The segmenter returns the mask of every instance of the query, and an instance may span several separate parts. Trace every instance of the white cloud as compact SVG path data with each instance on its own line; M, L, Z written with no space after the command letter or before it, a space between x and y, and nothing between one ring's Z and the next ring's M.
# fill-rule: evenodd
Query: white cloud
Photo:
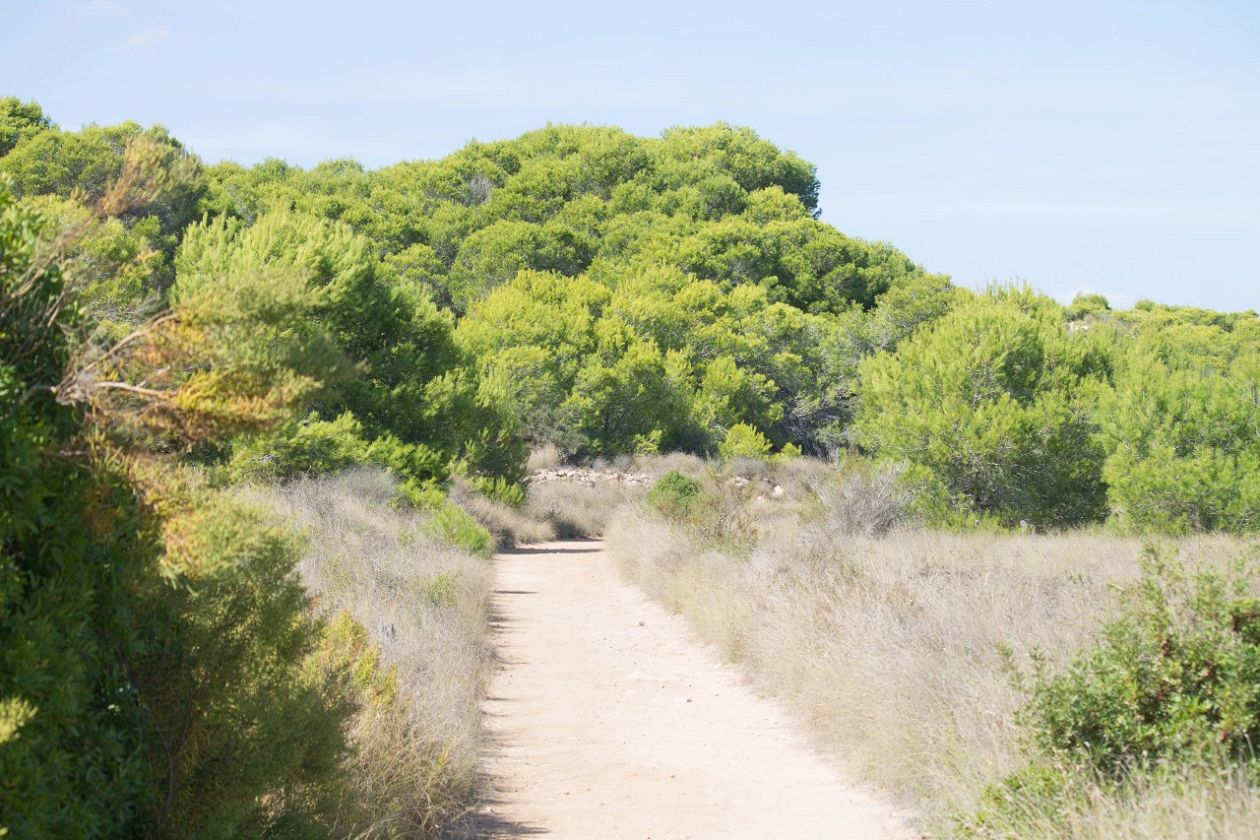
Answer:
M164 24L137 31L125 39L122 45L125 49L138 49L165 41L170 35L169 27Z

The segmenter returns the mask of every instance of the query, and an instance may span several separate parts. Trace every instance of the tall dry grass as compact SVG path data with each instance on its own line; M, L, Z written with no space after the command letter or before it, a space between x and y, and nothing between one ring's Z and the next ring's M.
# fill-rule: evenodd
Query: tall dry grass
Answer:
M1039 649L1054 663L1093 641L1100 625L1117 607L1119 589L1138 577L1142 543L1097 533L1045 535L953 534L902 527L877 535L900 517L896 490L876 474L861 478L884 502L835 485L813 497L785 493L778 499L756 492L716 494L719 505L742 509L746 515L720 514L748 526L742 539L723 542L702 526L671 521L641 507L620 517L606 535L609 546L622 559L626 573L671 609L688 617L700 636L746 667L761 689L781 698L806 720L821 746L918 812L926 829L946 831L953 815L973 812L987 787L1022 765L1021 738L1014 715L1025 699L1012 680L1001 649L1007 645L1019 663ZM1040 827L1043 836L1231 836L1255 836L1256 792L1243 784L1199 775L1179 787L1166 785L1126 803L1100 795L1065 822ZM1237 540L1219 538L1182 541L1181 553L1192 562L1217 565L1237 556L1242 547ZM1212 803L1212 834L1180 834L1178 826L1205 824L1202 810ZM797 485L818 485L819 469L798 466ZM862 515L873 517L871 528L862 525Z
M534 544L548 541L556 538L556 529L552 522L538 515L524 505L516 508L485 495L466 482L456 479L451 490L450 498L471 515L490 532L499 550L505 550L518 545Z
M589 538L601 536L607 529L617 511L624 506L642 498L646 493L645 488L611 481L595 483L589 486L577 481L558 480L531 484L523 510L524 515L535 522L545 523L554 535L563 538Z
M366 629L370 641L380 650L382 664L394 672L401 701L388 707L367 707L357 716L351 735L355 750L350 795L372 805L367 821L345 826L349 837L428 837L458 826L475 802L481 723L480 705L491 661L488 624L491 571L487 563L425 537L423 515L395 507L396 485L384 472L360 470L336 476L296 482L281 488L253 491L308 535L308 548L298 570L302 580L314 597L317 608L330 617L346 611Z

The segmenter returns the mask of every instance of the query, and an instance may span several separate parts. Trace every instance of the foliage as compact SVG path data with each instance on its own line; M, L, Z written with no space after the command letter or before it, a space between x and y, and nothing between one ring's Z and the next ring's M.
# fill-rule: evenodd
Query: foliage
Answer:
M1139 337L1119 353L1115 386L1103 398L1100 413L1101 438L1108 453L1103 475L1110 488L1111 503L1121 524L1143 530L1183 532L1190 530L1226 530L1243 532L1260 530L1260 395L1260 340L1240 338L1236 332L1213 326L1194 328L1193 335L1179 341L1171 328Z
M156 773L152 831L177 836L228 837L278 832L308 835L335 806L346 744L344 728L355 707L355 697L346 689L349 667L308 668L307 660L316 650L321 629L307 610L306 597L293 572L301 544L288 532L223 495L196 495L165 526L162 573L170 582L148 618L154 646L134 668L136 684L156 730L149 743L149 760Z
M131 494L114 470L60 454L78 446L79 414L37 386L58 381L72 353L67 333L82 315L73 305L62 308L51 323L45 314L63 299L63 277L56 262L44 263L41 248L50 232L47 219L15 200L0 182L0 709L4 709L5 744L0 745L0 824L20 836L122 833L136 819L146 781L140 733L142 718L117 657L138 652L139 641L128 622L136 605L132 589L152 582L143 565L156 551Z
M1260 600L1249 592L1255 569L1237 570L1229 577L1210 571L1192 573L1154 549L1148 551L1143 576L1125 613L1105 627L1099 645L1076 658L1059 674L1038 673L1026 715L1038 746L1047 753L1069 755L1110 776L1163 762L1199 758L1220 749L1235 759L1249 760L1260 731Z
M738 423L730 428L719 447L719 455L725 461L742 458L748 459L765 460L769 457L772 448L770 441L753 427L744 423Z
M495 542L490 532L471 515L454 503L447 501L433 509L431 517L425 524L425 533L437 540L458 548L477 556L489 557L495 549Z
M818 186L812 166L744 129L720 125L667 131L660 139L636 138L612 128L554 126L500 143L474 143L441 161L408 163L371 173L351 161L333 161L306 172L273 160L248 170L228 163L208 170L202 209L258 227L276 213L322 218L353 229L384 256L376 275L392 288L421 288L462 316L458 342L476 358L481 401L509 414L531 444L549 443L580 457L675 449L714 451L731 424L747 421L780 446L792 440L816 455L838 445L854 380L853 366L871 339L846 340L864 321L882 296L923 280L942 283L887 246L856 241L815 220ZM932 295L912 294L915 307L933 313ZM403 441L419 440L390 424Z
M20 143L36 135L53 127L51 121L36 102L24 102L14 97L2 97L0 101L0 156L7 154Z
M961 306L900 345L896 353L873 356L861 365L860 412L853 430L858 443L882 457L922 466L951 495L1010 526L1022 520L1045 525L1071 525L1099 518L1106 500L1101 477L1103 453L1094 439L1087 385L1106 373L1106 358L1087 338L1073 338L1065 331L1060 310L1052 301L1015 290L991 292Z
M318 398L321 419L331 422L348 411L362 428L354 433L370 441L389 435L406 445L426 447L425 452L409 459L416 478L444 478L448 465L458 462L508 476L518 475L524 451L511 441L510 430L477 395L477 384L454 344L450 318L437 310L418 286L398 284L384 289L378 282L369 242L345 226L298 214L272 212L248 228L222 219L189 229L177 255L176 301L221 294L235 282L257 287L257 277L268 277L272 285L292 288L306 311L287 320L286 327L302 338L304 347L320 346L326 350Z
M259 365L251 348L266 349L233 312L199 297L105 350L79 345L84 314L67 290L56 248L84 231L80 226L49 243L53 226L0 188L0 386L6 395L0 417L0 487L5 496L0 521L0 694L6 738L0 753L0 823L21 836L231 836L275 832L296 834L322 820L340 783L345 723L352 704L337 687L341 675L327 671L316 681L303 676L303 664L319 629L293 576L293 537L213 494L194 490L187 477L153 459L151 432L176 429L198 436L270 423L271 366ZM162 383L159 373L171 359L198 360ZM149 370L142 387L107 377ZM95 210L107 211L120 193L111 187ZM131 184L144 174L124 170L119 183Z
M647 503L668 517L679 519L686 519L695 515L699 510L703 500L702 489L698 482L675 470L670 470L655 482L647 496Z
M962 822L970 834L991 826L1020 823L1045 811L1051 821L1073 800L1100 783L1110 796L1188 768L1243 766L1254 778L1254 745L1260 734L1260 603L1254 595L1254 562L1246 562L1227 573L1193 570L1169 553L1148 547L1140 580L1130 592L1124 612L1104 627L1098 642L1055 671L1037 657L1029 686L1030 698L1019 718L1029 737L1030 763L986 792L984 810Z

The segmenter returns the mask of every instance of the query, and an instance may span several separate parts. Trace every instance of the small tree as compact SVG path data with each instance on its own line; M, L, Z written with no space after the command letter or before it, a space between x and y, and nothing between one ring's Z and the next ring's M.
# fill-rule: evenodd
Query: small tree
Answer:
M859 444L882 457L923 466L949 494L1011 526L1021 520L1056 525L1069 525L1101 518L1104 512L1104 487L1101 480L1102 451L1093 438L1086 384L1103 373L1105 358L1088 338L1069 338L1058 304L1025 291L994 291L958 308L901 344L895 354L882 353L868 359L860 368L860 407L853 434Z
M719 456L725 461L741 458L760 460L764 461L769 458L772 446L769 440L754 427L744 423L737 423L729 429L719 446Z

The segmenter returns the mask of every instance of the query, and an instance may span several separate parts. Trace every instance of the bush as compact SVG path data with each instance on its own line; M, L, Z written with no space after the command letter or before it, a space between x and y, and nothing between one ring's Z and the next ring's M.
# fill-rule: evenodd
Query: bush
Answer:
M472 478L472 484L481 495L490 500L514 509L520 508L525 503L526 493L523 485L508 481L500 477L489 477L480 476Z
M1018 715L1032 753L1030 763L985 792L983 810L959 822L963 834L991 834L998 825L1019 836L1031 825L1060 825L1073 810L1096 808L1098 798L1122 797L1150 785L1176 784L1185 776L1224 778L1243 766L1255 784L1254 747L1260 737L1260 599L1252 595L1254 563L1226 574L1210 571L1191 574L1183 563L1149 547L1142 561L1142 575L1120 616L1105 626L1097 646L1078 654L1053 675L1042 657L1035 656L1028 703Z
M255 479L272 481L332 473L363 462L367 452L367 444L363 439L363 425L348 411L332 421L321 420L313 413L303 421L291 423L274 433L245 441L237 448L229 467L229 474L234 480Z
M1151 549L1145 559L1142 579L1123 615L1104 629L1100 645L1074 659L1061 674L1050 676L1038 671L1025 718L1038 746L1047 754L1082 761L1105 775L1116 777L1166 761L1183 762L1223 751L1233 759L1251 760L1253 745L1260 742L1260 600L1247 592L1248 578L1242 575L1227 577L1211 572L1193 574Z
M1194 353L1189 342L1178 345L1165 334L1154 340L1141 340L1121 357L1114 389L1104 396L1100 413L1101 438L1108 453L1103 472L1119 524L1141 531L1183 532L1221 530L1244 532L1260 530L1260 415L1260 365L1255 348L1237 350L1237 358L1229 359L1229 334L1217 329L1207 334L1213 345L1210 353Z
M410 479L399 485L398 490L400 498L429 515L422 528L425 534L450 546L456 547L482 557L492 556L495 546L495 538L473 516L447 497L441 489L431 483L421 483Z
M524 508L525 494L522 485L509 484L498 479L493 480L478 478L470 485L458 480L452 485L451 499L471 515L490 532L498 548L505 550L518 545L545 542L555 537L555 530L549 522L534 517ZM482 493L482 487L489 489L493 495Z
M753 426L743 423L736 423L727 432L719 446L719 455L723 461L730 461L734 459L745 459L768 460L772 447L770 441Z
M656 481L647 496L648 503L668 518L686 519L698 514L702 501L702 491L699 483L675 470L671 470Z
M147 745L153 773L154 831L175 836L226 837L308 829L329 820L336 807L347 749L346 727L357 707L356 695L346 688L347 672L332 665L311 669L309 659L319 644L321 627L308 610L308 599L295 574L302 541L255 509L220 494L192 493L179 500L180 511L167 522L165 540L169 550L162 569L172 584L151 607L144 630L156 642L133 666L135 681L155 730Z

